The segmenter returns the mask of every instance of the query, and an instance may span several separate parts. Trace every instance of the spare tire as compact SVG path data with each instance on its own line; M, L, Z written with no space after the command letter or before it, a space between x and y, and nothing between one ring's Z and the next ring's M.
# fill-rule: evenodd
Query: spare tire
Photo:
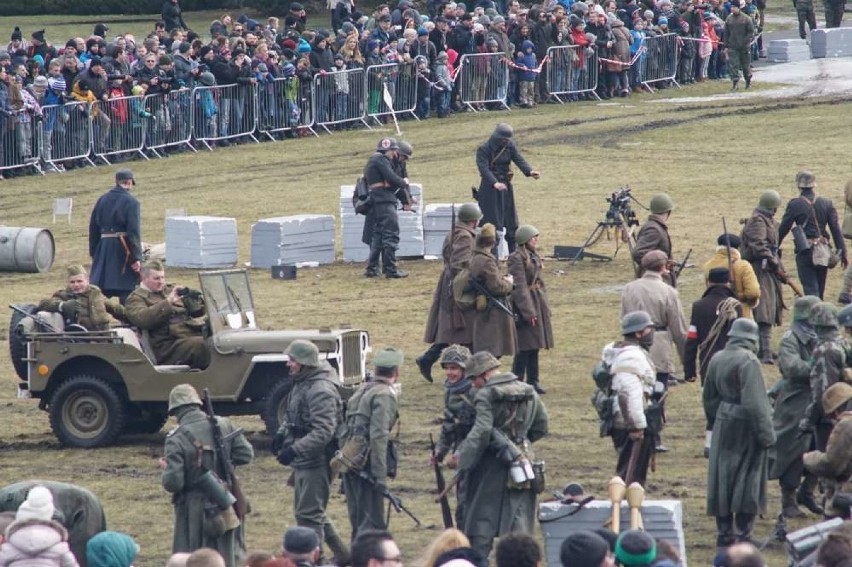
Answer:
M28 364L25 360L27 357L27 338L16 331L18 325L27 315L13 309L10 323L8 336L10 356L16 373L21 380L27 380L28 376ZM36 305L32 304L20 304L15 306L29 314L35 313L36 309Z

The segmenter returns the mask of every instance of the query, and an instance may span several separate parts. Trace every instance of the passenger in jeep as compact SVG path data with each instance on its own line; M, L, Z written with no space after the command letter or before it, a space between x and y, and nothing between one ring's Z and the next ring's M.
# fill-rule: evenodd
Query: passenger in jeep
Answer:
M58 290L49 298L42 300L37 307L38 311L61 313L66 326L73 324L80 325L89 331L102 331L107 330L125 320L125 308L116 301L109 301L98 287L90 284L88 273L82 265L72 265L67 268L66 288Z
M156 358L156 364L172 365L185 364L193 368L204 369L210 364L210 353L203 337L203 329L205 325L206 307L200 292L185 287L166 284L164 266L158 261L148 261L141 268L141 284L131 293L126 302L126 314L129 321L140 329L148 331L150 345Z

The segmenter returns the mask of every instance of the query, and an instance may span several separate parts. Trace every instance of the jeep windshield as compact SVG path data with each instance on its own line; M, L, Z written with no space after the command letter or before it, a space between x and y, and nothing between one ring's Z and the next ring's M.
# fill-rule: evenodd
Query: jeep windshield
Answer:
M212 330L216 333L224 329L256 329L253 300L246 270L233 270L231 271L201 272L199 276Z

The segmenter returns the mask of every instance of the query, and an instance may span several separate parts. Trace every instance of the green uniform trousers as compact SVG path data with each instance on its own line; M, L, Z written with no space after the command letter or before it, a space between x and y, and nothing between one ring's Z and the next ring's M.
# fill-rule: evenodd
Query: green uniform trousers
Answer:
M383 530L387 529L385 517L383 493L378 490L369 482L360 477L355 473L350 472L343 475L343 484L351 527L351 537L353 541L359 532L365 530Z
M728 59L729 73L732 80L739 80L741 73L743 78L751 77L751 56L749 47L743 48L728 48Z

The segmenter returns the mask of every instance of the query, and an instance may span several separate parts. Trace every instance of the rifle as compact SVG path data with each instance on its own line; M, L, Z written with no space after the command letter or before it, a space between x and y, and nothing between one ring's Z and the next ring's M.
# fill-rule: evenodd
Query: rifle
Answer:
M31 317L37 325L45 329L50 332L55 333L63 333L61 331L40 317L35 313L31 313L13 304L9 304L9 307L14 311L27 317Z
M731 251L731 247L729 235L726 226L726 220L724 216L722 217L723 233L725 236L725 242L727 259L729 274L729 282L733 285L735 281L733 269L733 264Z
M672 286L675 287L677 286L677 282L683 270L686 266L692 252L692 248L690 248L687 253L682 262L675 264L674 269L670 272L672 281Z
M788 286L793 290L795 297L803 297L804 293L800 285L790 276L787 273L781 265L779 260L779 263L772 272L781 283Z
M409 516L419 528L422 525L420 520L409 510L405 506L400 498L391 492L385 487L383 490L383 496L388 499L389 503L397 513L402 512ZM366 481L374 487L377 487L378 482L364 470L358 472L358 476Z
M452 514L446 492L446 485L440 465L436 459L434 466L434 471L436 479L436 484L439 495L439 499L444 527L446 529L453 528L454 524ZM431 432L429 437L432 456L434 460L436 456L436 446Z
M242 521L251 510L249 503L234 472L234 467L230 459L230 453L227 449L225 443L226 439L223 435L212 406L212 401L207 387L203 389L203 407L211 425L214 442L219 459L221 459L224 476L223 480L229 488L236 501L233 506L237 517ZM237 429L229 437L243 432L241 429Z
M518 321L518 316L509 306L502 302L492 294L488 290L486 287L471 277L470 283L475 289L476 291L485 296L488 302L511 317L514 321Z

